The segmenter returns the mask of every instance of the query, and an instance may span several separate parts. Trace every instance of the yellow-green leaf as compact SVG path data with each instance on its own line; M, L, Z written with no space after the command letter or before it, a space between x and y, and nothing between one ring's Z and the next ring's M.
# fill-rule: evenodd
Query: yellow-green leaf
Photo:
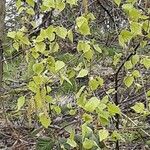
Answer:
M121 0L114 0L115 3L119 6L120 6Z
M132 107L131 108L137 113L143 113L145 109L144 104L142 103L137 103Z
M48 128L49 124L50 126L51 121L52 120L43 113L40 113L39 116L39 120L44 127L47 128Z
M88 74L88 70L85 69L81 69L78 75L77 74L77 78L81 78L87 76Z
M73 43L73 34L72 30L69 30L68 32L68 36L69 40Z
M84 109L87 111L92 112L97 108L100 102L100 100L95 97L93 97L90 99L89 100L85 105Z
M25 102L25 98L26 97L22 96L18 98L17 103L17 111L19 111L24 104Z
M56 61L55 64L55 71L57 72L61 70L65 65L66 64L62 61Z
M124 78L124 82L127 87L129 87L133 84L134 80L134 77L132 76L127 76Z
M95 145L94 144L93 140L90 140L86 138L85 139L83 143L83 147L88 150L89 149L93 149L91 148Z
M60 27L60 26L56 28L56 34L60 37L64 39L66 38L67 34L68 33L66 28L62 27Z
M43 63L36 63L38 64L34 64L33 67L33 71L38 74L41 74L43 72L44 68Z
M105 129L101 129L103 130L99 130L98 135L99 133L99 140L102 141L108 138L109 134L109 132Z

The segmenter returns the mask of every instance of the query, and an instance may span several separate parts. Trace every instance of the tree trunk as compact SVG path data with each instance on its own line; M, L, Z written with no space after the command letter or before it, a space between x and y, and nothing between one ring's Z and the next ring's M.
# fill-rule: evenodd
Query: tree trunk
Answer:
M3 46L4 34L4 30L5 22L4 24L5 16L5 0L0 0L0 90L2 90L2 86L3 74L3 61L2 63L3 57Z

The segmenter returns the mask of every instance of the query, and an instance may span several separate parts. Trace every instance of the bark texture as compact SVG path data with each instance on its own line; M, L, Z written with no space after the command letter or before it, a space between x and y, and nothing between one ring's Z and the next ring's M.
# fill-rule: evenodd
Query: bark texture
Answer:
M5 16L5 0L0 0L0 89L2 89L2 85L3 75L3 61L2 63L3 57L3 46L4 34L4 30L5 22L4 24Z

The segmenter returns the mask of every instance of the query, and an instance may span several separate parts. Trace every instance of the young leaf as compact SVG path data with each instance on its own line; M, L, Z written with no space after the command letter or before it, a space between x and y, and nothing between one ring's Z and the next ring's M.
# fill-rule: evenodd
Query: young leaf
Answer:
M16 32L14 31L10 32L8 32L7 36L13 39L15 38L16 34Z
M95 79L93 79L89 81L89 85L92 91L96 90L98 88L99 84L99 82Z
M141 65L142 63L145 67L145 68L149 69L150 67L150 59L146 57L147 58L143 58L141 61Z
M43 53L46 49L46 44L43 42L39 42L41 43L36 43L35 48L36 51L39 52Z
M69 40L73 43L73 34L72 30L69 30L68 32L68 36Z
M33 7L34 7L34 3L35 4L34 0L26 0L26 1L28 4L29 5Z
M133 84L134 80L134 77L132 76L127 76L124 78L124 82L127 87L129 87Z
M88 74L88 70L85 69L81 69L78 75L77 74L77 78L81 78L87 76Z
M131 61L126 61L124 65L127 70L130 69L132 69L133 66Z
M140 72L138 70L134 70L132 73L132 75L136 78L140 77Z
M40 74L41 74L44 68L43 63L36 63L38 64L34 64L33 67L33 71L39 75Z
M114 0L114 1L118 6L119 8L121 1L122 0Z
M100 100L95 97L93 97L90 99L89 100L85 105L84 109L87 111L92 112L97 108L100 102Z
M121 112L120 108L114 104L113 103L109 103L107 107L108 107L108 111L110 114L110 115L114 116L116 114L120 114Z
M25 102L25 98L26 97L22 96L18 98L17 103L17 111L19 111L24 104Z
M85 139L83 143L83 147L88 150L89 149L93 149L91 148L95 145L94 144L93 140L90 140L86 138Z
M108 138L109 134L109 132L105 129L101 129L103 130L99 130L99 140L102 141Z
M133 55L131 59L132 64L135 65L139 62L139 55Z
M137 113L143 113L145 108L143 103L137 103L132 107L131 108Z
M78 99L83 91L86 87L87 86L82 86L78 92L77 91L76 98Z
M51 121L52 120L43 113L40 113L39 116L39 120L44 127L47 128L48 128L49 124L50 126Z
M55 64L55 71L57 72L61 70L65 65L66 64L62 61L56 61Z
M98 44L96 44L92 46L94 47L94 48L97 52L102 53L102 51Z
M77 143L72 139L67 139L67 144L69 144L72 148L73 146L73 148L77 146Z
M60 26L56 28L56 34L60 37L64 39L66 38L67 34L68 33L66 28L62 27L60 27Z

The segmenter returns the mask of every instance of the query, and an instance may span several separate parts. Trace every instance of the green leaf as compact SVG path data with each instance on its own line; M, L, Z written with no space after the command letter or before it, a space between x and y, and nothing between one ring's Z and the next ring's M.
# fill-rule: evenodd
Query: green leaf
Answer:
M77 144L74 139L75 131L71 129L72 130L68 132L70 132L70 136L67 140L67 143L72 147L76 147L77 145Z
M67 143L72 147L73 147L73 148L77 146L77 143L72 139L67 139Z
M119 44L123 47L127 46L126 45L126 43L130 42L131 38L132 40L133 35L130 31L126 30L122 30L119 36Z
M139 62L139 55L133 55L131 59L132 64L135 65Z
M101 129L103 130L99 130L99 140L102 141L108 138L109 134L109 132L105 129Z
M19 44L17 43L13 43L13 46L18 52L19 48Z
M60 13L63 9L64 11L65 5L65 3L61 0L56 0L55 4L55 8L59 10Z
M29 83L28 87L32 92L36 93L38 89L36 84L34 84L36 83L32 81L30 82Z
M89 14L85 17L89 20L90 18L92 21L96 19L93 13L88 13Z
M147 97L150 97L150 91L149 89L146 93Z
M141 16L141 11L140 10L133 7L131 10L129 10L128 14L129 12L129 19L135 22L139 22L137 21L141 18L142 14ZM142 24L141 23L141 25L142 25Z
M17 9L21 6L22 2L21 0L16 0L16 5Z
M113 61L113 65L115 65L116 66L120 60L120 59L122 55L121 53L117 54L117 52L114 56Z
M51 103L53 100L54 99L50 96L48 94L45 98L48 103Z
M72 30L69 30L68 32L68 36L69 40L73 43L73 34Z
M121 111L119 107L112 103L109 103L107 106L108 110L110 114L110 115L114 116L116 114L121 114Z
M52 53L57 52L58 52L59 48L59 44L56 42L52 42L50 45L50 50Z
M97 79L100 86L103 86L104 82L104 80L100 77L95 78Z
M134 80L134 77L132 76L127 76L124 78L124 82L127 87L129 87L133 84Z
M71 5L76 5L77 4L77 0L67 0L65 1Z
M90 99L89 100L85 105L84 109L87 111L92 112L97 108L100 102L100 100L95 97L93 97Z
M138 70L134 70L132 73L132 75L136 78L140 77L140 72Z
M141 64L143 64L148 70L150 67L150 59L147 57L146 57L141 60Z
M126 61L124 65L127 70L132 69L133 66L131 61L129 60L130 61Z
M58 106L54 106L53 108L58 115L61 113L61 108Z
M132 35L133 34L135 35L133 36L138 35L142 35L142 25L139 23L135 22L131 22L130 27Z
M76 23L80 33L84 35L90 35L90 29L88 23L88 21L85 17L81 16L82 17L78 17L76 20Z
M64 39L66 38L67 34L68 33L66 28L62 27L60 27L60 26L56 28L56 34L60 37Z
M131 4L123 4L122 8L127 12L131 11L133 9L133 5Z
M43 77L41 76L34 76L33 78L34 82L38 85L41 85L43 82Z
M55 32L55 28L53 26L49 26L46 30L45 32L46 36L50 41L54 41L55 37L55 33L53 32Z
M34 3L35 4L34 0L26 0L26 1L28 4L29 5L33 7L34 7Z
M43 53L46 49L46 44L43 42L39 42L41 43L36 43L35 48L36 51L39 52Z
M91 148L95 145L94 144L93 140L90 140L86 138L85 139L83 143L83 147L86 149L93 149Z
M87 22L84 22L80 28L79 27L79 31L82 35L87 36L85 35L90 35L91 33L90 32L90 28Z
M82 135L83 139L85 137L91 137L91 136L93 132L91 128L86 125L88 124L84 123L82 126Z
M21 108L21 106L22 108L25 102L25 98L26 97L22 96L18 98L17 103L17 110L18 112Z
M96 44L92 46L94 47L94 48L97 52L102 53L102 51L98 44Z
M77 50L80 52L81 51L83 51L83 53L88 52L90 50L90 46L89 42L81 41L79 41L77 46Z
M62 76L63 80L67 81L71 86L72 86L72 84L71 82L66 76Z
M65 68L65 63L62 61L56 61L55 64L55 70L56 72L60 71L64 66Z
M33 71L38 74L38 75L42 73L44 69L43 63L36 63L38 64L34 64L33 67Z
M33 9L34 8L29 8L25 11L30 15L35 15L35 13Z
M14 31L10 32L8 32L7 36L13 39L15 38L16 34L16 32Z
M90 48L90 50L84 53L84 57L89 61L93 58L93 52Z
M55 8L55 1L54 0L48 1L50 0L43 0L43 6L47 7L48 8Z
M30 42L27 36L22 36L18 38L20 39L20 40L23 44L30 45Z
M89 123L92 122L93 119L92 116L86 113L84 115L83 113L83 117L82 115L84 121Z
M48 127L51 123L51 119L44 114L45 113L40 113L39 116L39 120L44 127L47 128L48 128Z
M142 103L137 103L132 107L131 108L137 113L143 113L145 109L144 104Z
M85 69L81 69L78 75L77 74L77 78L81 78L87 76L88 74L88 70Z
M111 139L117 140L121 140L125 141L121 135L122 134L120 134L116 131L114 131L111 136L113 138Z
M87 86L82 86L78 92L77 91L76 98L78 99L83 91L86 87Z
M93 79L89 81L89 85L92 91L96 90L98 88L99 84L99 82L95 79Z
M78 28L80 28L84 22L87 22L87 19L85 17L81 16L79 17L77 17L76 22Z
M82 68L83 64L81 61L76 68L73 69L76 71L78 71Z
M120 6L121 0L114 0L115 3L119 6Z

